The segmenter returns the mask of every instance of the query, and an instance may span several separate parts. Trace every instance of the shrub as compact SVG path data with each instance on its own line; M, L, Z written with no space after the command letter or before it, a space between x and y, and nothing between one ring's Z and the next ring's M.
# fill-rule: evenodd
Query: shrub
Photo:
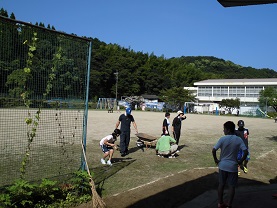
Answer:
M60 184L56 181L52 181L48 179L44 179L39 183L31 183L22 179L14 181L15 183L5 189L0 195L0 207L7 208L14 208L18 207L27 208L34 208L53 207L51 208L60 207L67 207L75 205L86 202L91 200L91 192L88 175L86 171L77 171L72 179L67 183Z

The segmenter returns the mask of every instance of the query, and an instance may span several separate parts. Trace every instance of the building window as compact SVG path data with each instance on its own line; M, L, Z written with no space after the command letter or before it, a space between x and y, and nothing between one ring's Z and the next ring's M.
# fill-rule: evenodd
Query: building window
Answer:
M229 97L237 97L237 87L229 87Z
M212 87L199 87L198 90L198 96L202 96L207 97L212 96Z
M262 87L248 86L246 88L246 97L257 97L255 98L259 97L259 94L262 89L263 89Z
M216 97L228 97L228 87L213 87L213 96Z

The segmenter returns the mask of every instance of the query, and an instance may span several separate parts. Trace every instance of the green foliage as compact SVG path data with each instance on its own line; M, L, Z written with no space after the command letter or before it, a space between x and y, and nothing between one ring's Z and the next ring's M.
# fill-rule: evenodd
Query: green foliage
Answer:
M39 109L35 114L33 119L29 110L31 102L29 96L30 98L30 90L27 89L26 86L31 76L29 76L31 73L31 69L33 64L32 59L33 61L34 56L33 54L36 49L37 42L38 38L37 37L37 33L33 33L32 41L30 45L28 45L29 47L28 57L26 61L26 66L23 71L26 76L26 79L17 87L21 88L22 92L21 97L25 105L28 109L28 116L29 117L25 118L25 122L27 125L27 146L25 154L22 159L20 171L21 175L20 176L22 180L26 171L26 168L31 149L31 145L36 135L36 131L39 123L41 110ZM27 44L27 40L22 44ZM20 79L20 77L17 78Z
M143 94L151 94L160 95L161 91L177 87L188 87L193 86L195 82L207 79L240 78L277 78L277 72L270 69L257 69L250 67L244 67L236 64L230 61L208 56L185 56L166 59L162 56L158 57L154 54L136 52L129 48L125 48L115 44L107 44L95 38L91 38L92 42L92 49L90 81L90 95L89 99L93 99L103 97L116 97L116 77L114 73L118 71L118 97L125 96L139 96ZM1 89L10 89L9 95L12 97L18 97L24 92L34 96L43 93L45 97L50 91L56 94L62 91L65 97L70 97L73 89L78 89L81 93L85 75L83 71L79 70L79 66L86 67L87 65L86 60L72 60L69 55L82 53L83 49L81 44L77 43L70 46L57 46L53 45L52 41L57 40L61 43L64 41L63 37L49 38L49 40L43 40L39 31L31 40L24 38L24 27L19 28L10 26L12 27L0 34L1 38L1 46L0 51L3 56L0 61L0 74L4 81L0 85ZM25 41L26 48L19 55L13 51L15 47ZM15 66L15 63L20 63L28 57L27 64L22 67ZM42 82L32 83L32 77L38 77ZM28 89L25 80L29 80L33 87ZM7 11L2 8L1 13L4 16L8 16ZM43 23L36 24L44 27ZM66 80L70 80L70 84L67 84ZM83 97L79 94L74 96L78 96ZM50 24L46 27L50 28Z
M8 17L8 13L7 10L6 10L2 7L0 10L0 15L6 17Z
M240 99L238 98L236 99L224 99L219 103L220 107L226 107L228 110L228 112L230 115L235 108L239 109L240 105Z
M12 72L7 78L6 86L14 86L14 87L9 89L9 93L11 97L18 97L23 96L21 97L26 98L24 97L27 93L30 94L30 92L24 88L28 79L30 79L31 75L23 69L13 70ZM24 93L26 94L23 94Z
M186 102L190 102L195 101L195 97L196 96L192 95L191 91L185 89L181 87L177 88L178 87L176 87L166 90L162 90L160 94L160 99L171 106L175 107L177 109L183 109L184 103Z
M8 188L8 192L10 193L12 201L11 204L17 206L21 206L26 207L31 206L33 205L32 196L33 192L34 194L35 185L33 185L24 180L17 180L14 185L13 185Z
M30 183L22 179L16 180L14 184L6 188L4 192L0 194L0 207L7 208L9 207L14 208L18 207L27 208L36 208L51 207L55 208L64 207L71 207L74 205L80 204L91 200L91 191L89 181L89 177L86 171L77 171L72 178L69 183L62 184L58 184L58 182L47 179L43 179L40 183L36 184L34 183Z
M17 98L9 98L4 97L0 98L0 107L3 108L9 107L9 108L13 107L24 106L24 104L22 100Z
M277 118L277 112L268 112L267 115L272 118Z
M266 88L260 92L259 102L261 107L266 106L272 106L277 113L277 89L273 87L268 87Z
M73 185L73 189L80 192L84 192L86 193L90 192L91 188L90 190L90 183L89 185L90 178L87 172L85 171L78 171L75 173L76 177L74 177L71 181Z

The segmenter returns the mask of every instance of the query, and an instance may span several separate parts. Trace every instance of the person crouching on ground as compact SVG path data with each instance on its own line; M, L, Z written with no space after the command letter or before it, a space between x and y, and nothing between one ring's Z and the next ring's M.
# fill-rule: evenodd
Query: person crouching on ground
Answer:
M159 138L156 144L156 155L163 156L168 156L169 158L174 157L174 155L176 152L178 148L178 145L176 144L176 140L172 138L172 137L167 134L168 135L164 135Z
M102 164L106 164L111 166L112 164L111 160L114 152L114 148L116 148L116 144L114 144L117 139L117 138L121 133L122 132L118 129L115 129L113 133L101 139L100 144L100 146L104 154L102 158L101 157L101 162ZM108 157L107 163L106 161L106 157Z

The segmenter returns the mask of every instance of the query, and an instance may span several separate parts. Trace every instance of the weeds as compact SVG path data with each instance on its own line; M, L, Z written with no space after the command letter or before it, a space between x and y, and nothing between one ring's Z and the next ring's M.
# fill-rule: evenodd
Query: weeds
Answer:
M89 177L86 171L77 171L72 179L68 183L58 184L58 182L47 179L43 179L39 184L31 183L23 179L16 180L14 184L6 188L0 195L0 207L6 208L10 207L11 208L42 208L47 207L49 208L68 207L83 203L91 200L91 195L89 181Z

